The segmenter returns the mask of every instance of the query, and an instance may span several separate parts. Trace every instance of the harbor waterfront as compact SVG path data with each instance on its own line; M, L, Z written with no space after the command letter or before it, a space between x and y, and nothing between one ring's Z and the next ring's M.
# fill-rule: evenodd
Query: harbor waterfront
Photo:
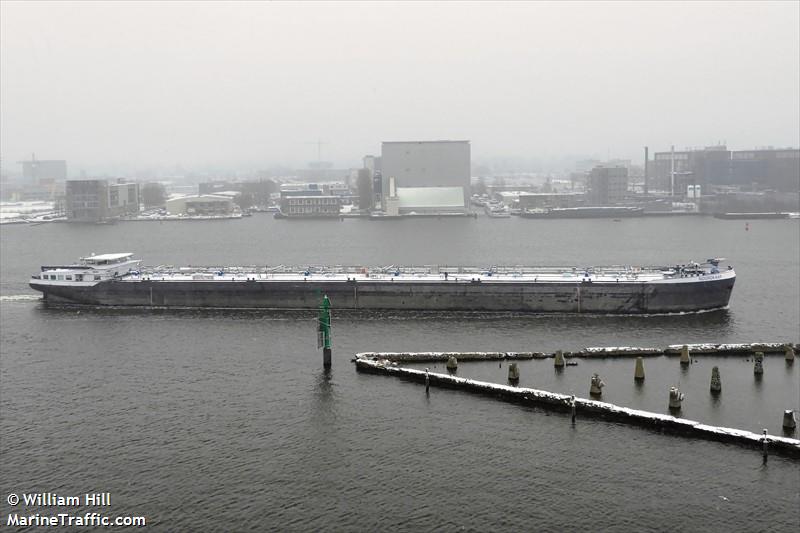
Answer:
M420 219L376 224L367 220L284 222L258 215L241 220L159 224L5 226L0 234L0 308L2 441L0 487L4 494L36 490L72 494L94 491L112 493L115 514L145 514L154 530L174 530L176 524L197 524L201 530L379 531L450 530L612 530L795 531L798 525L800 462L772 455L766 465L758 452L728 444L668 436L620 424L581 418L573 427L567 414L493 401L452 390L433 388L428 396L418 384L356 373L349 359L365 351L577 351L588 346L667 346L694 343L798 342L800 335L800 225L797 220L757 220L748 225L705 217L641 218L620 220ZM659 264L724 256L736 269L736 285L728 310L663 316L535 315L521 313L340 311L333 299L333 365L327 376L316 343L315 312L46 308L26 283L41 264L122 249L135 250L152 265L217 264ZM521 386L587 396L591 373L598 372L606 383L603 399L629 408L665 412L668 388L676 384L687 394L683 409L692 420L779 435L783 410L798 407L800 361L788 366L780 355L769 355L759 382L747 357L703 356L683 371L676 357L645 357L646 380L641 388L633 383L633 359L584 359L558 377L550 360L520 361ZM507 363L485 362L460 365L459 376L505 383ZM723 393L714 401L708 390L712 365L721 370Z

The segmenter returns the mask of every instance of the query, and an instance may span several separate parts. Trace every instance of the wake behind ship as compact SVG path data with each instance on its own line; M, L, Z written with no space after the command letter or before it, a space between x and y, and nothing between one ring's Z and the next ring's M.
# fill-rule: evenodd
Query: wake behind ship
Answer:
M493 267L484 269L469 267L332 267L170 267L142 268L131 252L87 256L71 265L41 266L41 274L33 275L29 286L42 292L46 303L84 305L183 308L205 308L316 309L323 294L327 294L337 309L491 311L546 313L656 314L704 311L728 306L735 280L733 267L720 268L721 259L710 259L705 262L659 267L614 266L585 268L569 267Z

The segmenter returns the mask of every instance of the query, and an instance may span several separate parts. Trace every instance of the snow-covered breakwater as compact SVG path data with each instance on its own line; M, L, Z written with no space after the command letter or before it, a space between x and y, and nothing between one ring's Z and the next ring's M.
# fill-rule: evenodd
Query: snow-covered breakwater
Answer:
M563 357L571 358L638 357L673 355L680 355L683 345L687 347L691 355L729 355L733 356L754 355L757 351L766 354L785 354L787 347L796 350L795 345L791 343L759 343L717 344L709 343L678 345L671 345L664 348L630 347L591 347L576 351L563 351ZM451 356L461 361L512 360L544 359L554 357L556 353L540 352L450 352L365 352L357 354L356 358L381 359L397 362L432 362L447 361Z
M559 411L570 412L574 400L576 417L595 417L703 439L732 443L761 449L763 445L763 435L739 429L711 426L695 421L657 413L627 408L604 402L535 389L518 387L463 378L451 375L400 367L397 362L367 354L358 354L354 360L358 371L383 374L423 383L427 380L430 385L462 390L494 397L507 401L533 405ZM768 446L770 452L800 458L800 440L770 434Z

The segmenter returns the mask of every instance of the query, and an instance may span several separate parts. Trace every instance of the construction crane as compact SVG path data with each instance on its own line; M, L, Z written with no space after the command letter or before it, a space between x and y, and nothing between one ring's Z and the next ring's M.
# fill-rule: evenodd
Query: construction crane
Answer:
M318 140L314 142L309 142L303 143L309 145L314 144L312 145L317 145L317 150L318 154L317 161L318 165L321 165L322 161L321 154L322 145L326 144L330 144L329 143L321 140Z

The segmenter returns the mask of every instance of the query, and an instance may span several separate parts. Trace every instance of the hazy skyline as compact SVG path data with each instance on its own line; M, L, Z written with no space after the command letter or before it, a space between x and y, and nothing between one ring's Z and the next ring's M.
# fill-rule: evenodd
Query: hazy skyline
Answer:
M493 157L559 158L570 153L641 160L644 144L654 151L727 142L732 149L800 145L800 4L796 2L715 3L256 3L164 2L125 3L1 2L0 7L0 154L5 172L18 172L17 160L31 157L68 159L71 173L80 168L136 169L157 166L248 168L283 164L301 166L317 158L316 140L323 139L322 158L341 166L359 165L363 154L378 154L383 140L470 139L474 159Z

